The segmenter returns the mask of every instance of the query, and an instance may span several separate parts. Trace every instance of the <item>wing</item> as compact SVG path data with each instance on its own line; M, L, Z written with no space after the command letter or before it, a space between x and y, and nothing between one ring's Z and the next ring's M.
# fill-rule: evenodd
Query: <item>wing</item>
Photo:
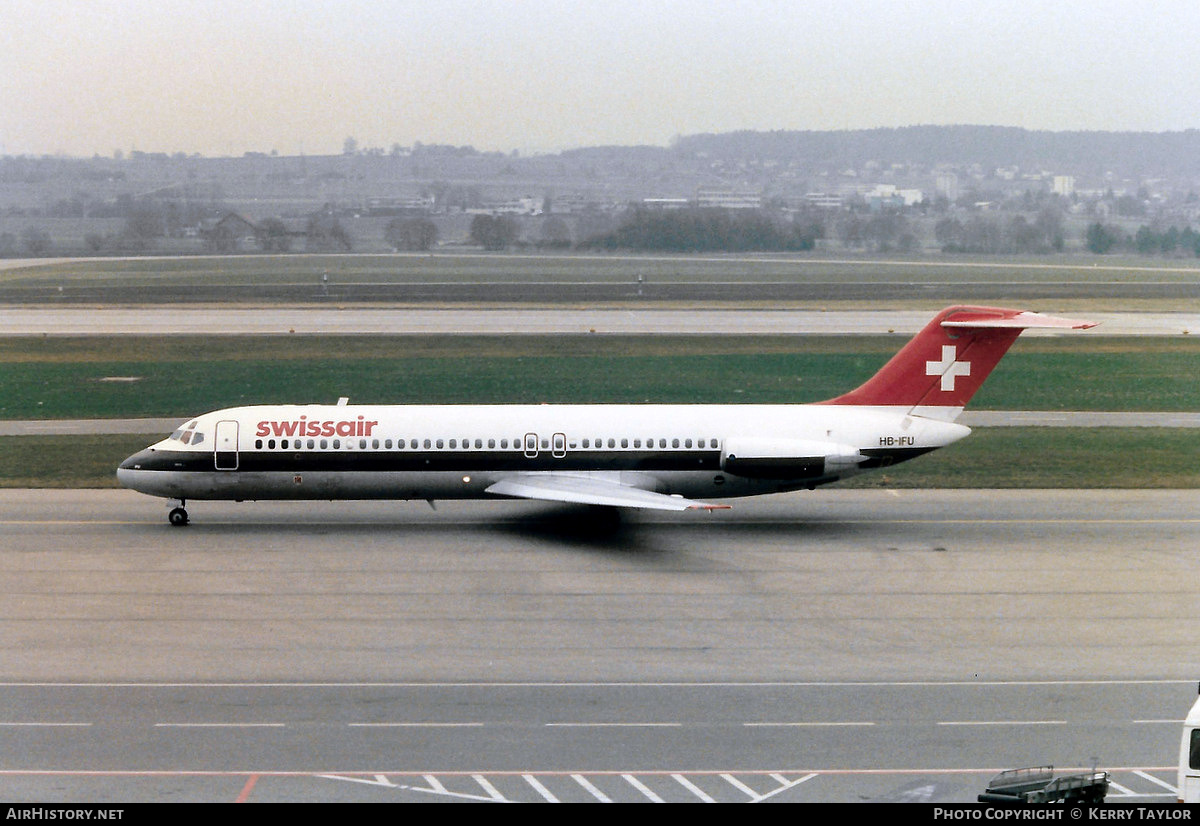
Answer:
M486 488L486 492L498 495L521 498L595 505L679 511L691 509L727 509L731 506L706 503L654 492L626 484L611 478L578 476L545 473L541 474L524 474L503 479Z

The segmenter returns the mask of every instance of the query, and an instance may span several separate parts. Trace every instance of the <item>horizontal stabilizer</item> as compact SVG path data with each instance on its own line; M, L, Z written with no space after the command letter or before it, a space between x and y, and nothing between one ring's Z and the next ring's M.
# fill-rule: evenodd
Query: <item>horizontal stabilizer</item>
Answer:
M718 505L662 494L625 484L609 478L551 473L516 474L486 487L486 492L497 495L529 499L593 505L679 511L691 509L728 509L728 505Z
M961 311L942 321L940 326L948 328L973 328L977 329L990 328L1025 329L1040 328L1085 329L1097 326L1097 322L1051 316L1029 311L1018 311L988 308L977 312Z

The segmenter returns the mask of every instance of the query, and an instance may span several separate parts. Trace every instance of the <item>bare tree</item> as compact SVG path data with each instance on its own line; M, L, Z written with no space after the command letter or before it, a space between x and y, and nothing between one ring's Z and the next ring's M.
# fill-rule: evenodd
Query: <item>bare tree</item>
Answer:
M385 233L386 240L397 250L414 251L428 251L437 242L438 232L436 225L429 218L397 218L388 223Z

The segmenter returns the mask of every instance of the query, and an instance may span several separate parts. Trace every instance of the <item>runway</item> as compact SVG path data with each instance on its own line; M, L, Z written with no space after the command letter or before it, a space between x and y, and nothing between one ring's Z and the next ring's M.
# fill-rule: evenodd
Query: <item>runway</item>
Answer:
M703 515L639 515L609 529L581 520L580 511L525 503L279 503L192 503L193 526L170 528L160 501L123 491L1 491L0 701L8 743L0 768L15 799L174 799L529 800L626 799L756 800L973 800L991 771L1044 761L1085 767L1093 755L1117 770L1131 801L1169 798L1180 719L1193 698L1200 662L1186 621L1200 610L1200 586L1193 575L1200 491L851 491L827 490L735 502L733 511Z
M612 529L582 521L577 510L522 502L425 503L191 503L192 527L169 528L163 501L124 491L0 491L6 599L0 609L5 635L0 680L869 680L1196 677L1200 659L1183 618L1200 615L1200 586L1191 574L1200 537L1200 491L853 491L832 489L738 501L729 512L675 518L636 514Z
M14 335L333 334L659 334L882 334L911 335L927 324L934 311L847 311L681 308L579 309L574 307L489 309L451 307L439 309L399 307L387 309L356 307L351 308L202 306L167 312L137 307L17 307L5 308L2 334ZM1082 312L1073 314L1099 323L1099 327L1070 334L1096 336L1137 335L1182 335L1200 332L1200 314L1184 312ZM1033 329L1023 335L1032 336L1062 333ZM1042 302L1030 308L1050 312Z
M6 743L0 773L8 805L25 800L133 801L516 802L972 802L999 766L1054 763L1063 773L1101 767L1113 776L1108 802L1164 803L1175 798L1169 755L1179 744L1178 707L1193 687L1168 681L1113 683L668 684L534 683L156 685L150 684L0 684Z

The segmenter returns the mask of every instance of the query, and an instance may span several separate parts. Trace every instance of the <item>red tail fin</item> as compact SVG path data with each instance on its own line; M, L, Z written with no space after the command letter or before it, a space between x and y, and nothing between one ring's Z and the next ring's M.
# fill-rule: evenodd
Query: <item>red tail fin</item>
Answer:
M912 409L915 414L952 421L971 398L1022 331L1032 327L1069 328L1079 329L1094 326L1091 322L1057 318L1019 310L985 307L959 306L944 309L882 368L861 386L824 404L902 406Z

